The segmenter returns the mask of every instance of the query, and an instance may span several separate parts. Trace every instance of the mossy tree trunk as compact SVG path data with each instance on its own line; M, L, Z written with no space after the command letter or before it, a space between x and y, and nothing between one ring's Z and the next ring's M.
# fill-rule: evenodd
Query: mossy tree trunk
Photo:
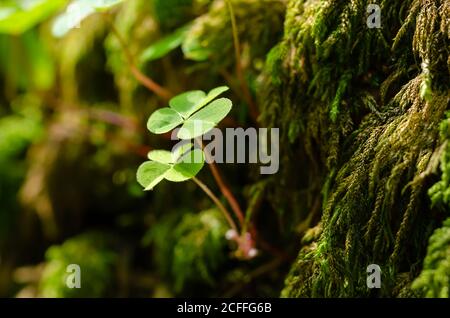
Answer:
M328 297L391 296L448 295L448 280L449 268L445 266L445 257L430 259L425 265L428 275L419 279L431 282L411 284L422 270L429 237L449 214L449 201L445 200L446 176L431 190L431 200L427 192L440 177L439 163L442 158L445 173L446 134L439 135L440 126L446 131L445 113L449 105L450 2L441 0L376 1L381 9L381 28L369 28L367 24L367 6L374 1L311 0L307 1L291 0L288 5L283 40L268 54L264 93L260 97L263 108L263 123L282 129L282 169L270 191L281 208L310 221L309 229L304 231L299 254L286 280L282 297ZM367 266L372 263L380 265L382 272L382 288L371 290L366 287ZM441 230L442 239L433 246L435 255L448 250L448 233ZM286 196L293 189L299 189L294 196Z

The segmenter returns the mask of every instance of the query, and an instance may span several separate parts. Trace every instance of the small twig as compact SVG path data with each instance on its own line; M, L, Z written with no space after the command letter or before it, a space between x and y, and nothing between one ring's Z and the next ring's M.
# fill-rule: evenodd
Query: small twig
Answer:
M220 201L209 188L205 184L195 177L193 177L192 180L206 193L217 206L221 211L224 215L231 228L237 232L239 230L238 229L230 214L223 204Z
M111 27L111 30L117 38L126 58L129 67L131 72L136 79L144 86L151 91L163 99L167 101L172 97L172 93L168 90L158 84L153 80L149 77L142 73L137 67L134 61L134 58L130 51L126 42L109 17L107 18Z
M246 81L244 77L242 68L241 59L241 51L239 37L237 27L236 20L233 8L230 0L226 0L227 6L230 14L232 29L233 39L235 52L236 66L236 73L241 86L242 91L245 99L249 106L251 118L256 124L259 114L258 109L253 99Z

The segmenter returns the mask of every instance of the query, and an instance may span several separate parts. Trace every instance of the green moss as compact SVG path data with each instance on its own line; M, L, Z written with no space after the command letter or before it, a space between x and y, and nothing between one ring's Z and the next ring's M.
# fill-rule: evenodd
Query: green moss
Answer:
M259 60L263 59L273 44L281 34L285 7L283 1L230 0L236 20L238 35L241 46L244 50L244 56L246 60L242 62L251 66ZM215 68L220 69L226 68L235 64L235 59L231 18L226 1L222 0L217 0L212 3L209 11L205 14L195 19L186 39L183 44L183 50L188 58L201 61L208 60Z
M427 253L424 262L424 267L422 271L412 284L412 288L420 293L421 296L434 298L438 297L445 298L450 298L450 218L446 220L441 228L435 230L430 238Z
M104 234L98 233L86 233L67 240L62 245L50 247L46 253L46 261L44 272L39 285L40 294L44 297L58 298L75 297L105 297L114 295L112 285L114 281L114 266L118 255L110 248ZM71 264L75 264L80 266L80 270L81 288L68 288L66 284L66 279L70 273L67 273L67 267Z
M375 293L381 296L399 296L412 295L410 284L425 253L425 242L437 224L427 193L436 171L436 157L440 153L439 125L449 104L449 91L448 52L444 48L449 38L447 17L448 3L439 0L415 1L380 1L383 28L370 30L366 25L366 7L372 1L301 1L289 1L283 40L268 57L268 67L260 99L263 105L262 122L268 126L281 128L283 144L290 143L295 150L285 152L277 184L290 184L292 188L303 189L296 197L287 199L283 207L306 218L316 210L316 200L322 201L320 234L313 240L304 240L300 253L287 278L282 297L349 297L368 296ZM380 265L384 273L382 289L374 292L366 288L366 266L372 263ZM277 187L266 190L275 197L283 197L284 190ZM311 169L301 171L297 166L299 161ZM293 204L306 201L302 208ZM294 175L299 177L292 181Z
M156 248L156 262L161 272L169 277L174 282L175 292L180 293L184 291L194 290L194 286L214 286L216 280L215 275L223 265L226 259L226 248L228 244L225 238L225 234L228 228L226 223L223 217L219 211L214 209L204 211L197 214L189 213L184 213L181 218L171 216L164 219L153 229L151 229L149 234Z

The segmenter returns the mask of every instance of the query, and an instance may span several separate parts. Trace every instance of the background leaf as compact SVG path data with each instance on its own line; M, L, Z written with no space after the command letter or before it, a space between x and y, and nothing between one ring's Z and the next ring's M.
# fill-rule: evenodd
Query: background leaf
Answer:
M63 7L67 2L67 0L39 0L25 1L17 1L14 5L10 3L0 5L0 33L14 34L15 35L23 33L32 28L49 17Z
M187 25L176 30L171 34L157 41L144 50L139 59L141 63L143 63L158 59L166 55L176 48L180 46L186 35L188 29Z
M103 11L107 10L116 5L122 2L124 0L76 0L71 2L64 13L58 16L53 25L52 32L55 37L61 37L68 33L72 29L76 27L86 18L92 14L96 12Z

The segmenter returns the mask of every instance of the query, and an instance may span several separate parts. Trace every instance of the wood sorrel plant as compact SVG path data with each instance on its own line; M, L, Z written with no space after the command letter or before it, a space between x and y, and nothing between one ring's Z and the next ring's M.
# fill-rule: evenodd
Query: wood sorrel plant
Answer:
M203 167L206 158L210 155L201 148L193 148L194 144L189 141L175 148L172 152L165 150L154 150L149 152L148 156L150 160L145 162L137 169L137 181L147 190L151 190L163 180L178 182L193 180L213 201L224 215L230 227L226 237L230 240L236 242L238 247L235 255L240 258L247 259L253 258L257 253L252 235L246 231L247 227L241 213L234 208L235 202L230 202L234 213L239 222L239 227L235 222L233 217L229 211L205 184L195 177ZM232 108L232 101L226 98L215 99L230 88L222 86L213 89L208 93L198 90L185 92L170 99L168 107L159 109L150 116L147 125L150 132L157 134L163 134L181 126L177 133L178 139L187 140L199 138L216 126L219 122L225 118ZM212 168L213 174L217 174L217 168Z
M169 106L156 111L150 116L147 126L152 133L159 134L166 133L181 125L177 134L178 138L185 140L195 139L200 137L216 126L230 111L232 107L232 102L226 98L215 99L229 88L224 86L215 88L207 94L199 90L186 92L171 98L171 92L140 71L136 63L136 59L130 51L124 38L116 28L108 10L124 0L73 0L65 12L58 17L53 25L53 34L57 37L62 37L72 29L77 28L84 19L95 13L102 13L107 20L122 49L131 72L137 81L164 100L169 100ZM233 216L212 191L202 182L195 177L203 167L205 159L210 155L201 148L193 148L193 143L189 142L177 148L172 152L164 150L153 150L148 155L149 161L142 164L137 171L137 180L146 190L150 190L163 180L178 182L193 180L213 201L224 215L230 227L227 238L237 243L236 257L249 259L257 255L254 240L256 234L255 229L249 225L236 199L222 178L218 169L213 162L209 164L213 175L221 191L228 202L238 222L237 226ZM184 27L169 37L151 45L140 57L140 62L158 58L166 54L175 47L172 43L184 38Z

